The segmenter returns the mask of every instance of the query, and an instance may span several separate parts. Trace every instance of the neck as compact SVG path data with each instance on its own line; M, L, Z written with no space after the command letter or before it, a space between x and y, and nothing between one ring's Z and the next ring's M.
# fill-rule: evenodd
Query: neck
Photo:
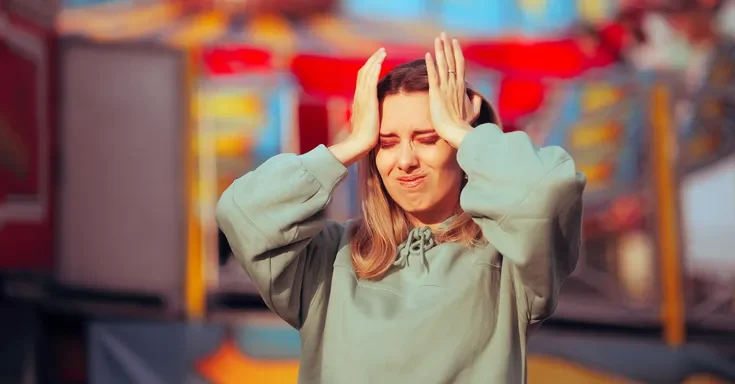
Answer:
M429 211L413 213L405 213L413 227L420 227L427 226L434 230L456 213L456 207L444 206Z

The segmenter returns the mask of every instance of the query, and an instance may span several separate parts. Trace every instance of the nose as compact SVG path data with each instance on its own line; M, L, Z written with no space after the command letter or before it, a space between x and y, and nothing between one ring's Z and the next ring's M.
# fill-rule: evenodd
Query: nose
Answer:
M409 173L419 166L419 162L412 145L408 143L400 146L398 157L397 166L402 172Z

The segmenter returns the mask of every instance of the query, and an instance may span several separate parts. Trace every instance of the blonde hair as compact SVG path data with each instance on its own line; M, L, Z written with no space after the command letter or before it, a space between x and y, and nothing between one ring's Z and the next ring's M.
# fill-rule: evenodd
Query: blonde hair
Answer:
M405 212L389 195L378 172L375 161L377 150L373 149L358 165L358 174L361 198L361 218L357 221L350 234L350 239L353 267L359 279L379 280L389 271L395 259L398 246L406 239L412 226ZM401 93L428 92L429 85L425 62L421 59L398 66L383 77L378 84L378 98L381 103L389 95ZM434 230L434 239L437 244L451 242L459 243L469 247L480 245L486 242L480 228L469 215L463 212L457 200L455 214L446 227ZM473 127L485 123L500 124L493 107L483 98L483 104L478 118L474 121ZM469 95L478 94L467 86ZM459 188L464 188L464 181Z

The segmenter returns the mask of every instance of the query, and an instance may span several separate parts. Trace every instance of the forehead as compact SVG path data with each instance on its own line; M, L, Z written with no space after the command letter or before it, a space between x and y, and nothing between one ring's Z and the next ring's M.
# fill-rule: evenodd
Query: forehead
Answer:
M381 113L380 134L395 134L400 135L410 133L415 130L422 130L433 129L429 107L429 100L428 93L424 92L404 94L399 94L387 96L384 100L381 107Z

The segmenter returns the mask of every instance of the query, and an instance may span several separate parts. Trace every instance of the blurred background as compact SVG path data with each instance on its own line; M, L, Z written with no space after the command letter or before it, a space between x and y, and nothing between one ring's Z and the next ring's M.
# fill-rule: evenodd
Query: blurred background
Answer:
M469 81L498 107L506 131L524 130L540 145L559 145L570 151L587 178L584 254L573 277L565 284L556 314L529 341L529 382L534 383L735 383L735 42L735 0L75 0L0 0L0 383L295 383L299 354L299 334L271 315L249 283L212 217L218 196L233 180L279 152L301 152L340 140L347 131L356 71L370 54L382 46L389 52L384 71L430 51L433 37L443 30L460 39L469 63ZM328 208L331 217L340 221L358 214L355 172L351 172Z

